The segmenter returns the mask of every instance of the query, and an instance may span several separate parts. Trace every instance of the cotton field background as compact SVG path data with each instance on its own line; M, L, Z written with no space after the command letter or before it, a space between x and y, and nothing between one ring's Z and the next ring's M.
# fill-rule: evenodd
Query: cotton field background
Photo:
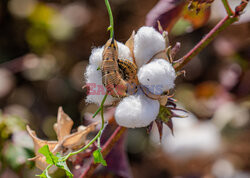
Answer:
M91 119L98 107L89 95L83 87L89 79L88 69L91 62L98 60L101 55L101 48L109 38L107 30L109 20L104 1L94 0L4 0L0 2L0 178L31 178L42 172L27 158L34 157L34 145L26 130L27 123L34 130L39 138L46 140L56 140L57 134L53 129L53 125L57 120L57 112L60 105L74 122L72 133L77 131L78 125L86 125L100 120L101 116ZM172 68L159 74L153 80L161 79L161 74L170 73L165 85L173 89L177 107L188 112L177 111L177 115L183 115L187 117L173 117L173 134L167 125L163 125L162 139L160 141L156 123L149 134L145 128L133 128L147 126L152 120L150 115L157 115L159 110L155 104L149 104L143 114L144 123L136 120L136 124L125 118L138 118L136 113L125 112L137 107L129 98L118 106L116 111L112 108L105 108L104 115L107 120L115 116L118 124L130 128L121 141L125 145L120 150L122 155L114 160L110 170L101 171L97 169L93 177L132 177L139 178L192 177L245 178L250 177L250 51L250 6L249 3L239 21L226 28L205 48L184 67L185 73L177 77L171 75ZM148 28L143 26L153 26L152 22L160 3L169 0L110 0L114 18L114 28L116 40L125 44L134 29L137 34ZM175 59L182 57L225 16L226 12L220 0L215 0L209 7L209 11L200 11L195 19L190 15L182 16L172 24L169 40L172 46L179 41L181 45L180 50L176 55ZM65 177L64 172L59 170L53 173L53 177ZM230 5L234 7L239 4L241 0L229 0ZM153 61L156 69L162 65L171 68L167 64ZM138 73L139 80L147 84L147 80L142 77ZM148 52L151 48L145 49L143 45L137 47ZM141 73L146 73L148 69L144 65ZM152 48L157 48L157 44L152 40ZM97 103L102 101L102 97L98 96ZM75 174L79 169L74 165ZM129 57L123 48L124 56ZM174 13L169 19L175 19Z

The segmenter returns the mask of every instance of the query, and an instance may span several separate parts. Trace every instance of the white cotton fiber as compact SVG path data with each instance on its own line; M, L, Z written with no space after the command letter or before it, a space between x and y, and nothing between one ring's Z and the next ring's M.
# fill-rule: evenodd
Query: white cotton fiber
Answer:
M171 64L167 61L163 59L156 59L151 62L142 66L139 70L138 75L139 82L143 85L149 89L149 91L155 94L162 94L163 91L166 91L174 87L174 83L176 76L175 71Z
M137 66L140 67L144 64L148 62L156 53L165 49L165 41L162 35L158 32L152 27L141 27L136 34L134 38L134 53Z
M115 118L117 123L122 126L130 128L144 127L149 125L151 122L155 120L159 112L159 103L157 100L153 100L149 98L148 98L143 94L141 90L139 90L136 95L132 95L125 98L120 102L116 109L115 114Z
M119 42L117 42L118 46L118 58L121 59L128 59L132 61L131 53L130 52L129 48L125 45Z
M164 124L161 146L166 153L172 156L177 159L184 160L192 158L203 155L211 155L215 154L219 151L220 145L220 134L218 128L210 121L199 121L195 116L190 113L188 113L186 118L173 118L172 120L174 128L174 136L168 127ZM151 134L151 138L152 142L158 145L160 141L159 140L159 134L156 125L154 125ZM181 115L184 113L179 111L174 112Z
M97 48L93 48L91 52L91 54L89 58L89 60L90 64L97 65L95 66L101 67L102 61L102 54L104 49L103 47L99 47Z
M87 96L86 101L88 103L96 103L94 104L100 105L105 94L106 90L102 83L102 77L101 70L97 70L97 65L91 64L86 68L85 76L86 80L86 84L90 86L93 86L90 91L89 95ZM118 100L110 95L106 98L105 105L109 105L113 103L113 101Z

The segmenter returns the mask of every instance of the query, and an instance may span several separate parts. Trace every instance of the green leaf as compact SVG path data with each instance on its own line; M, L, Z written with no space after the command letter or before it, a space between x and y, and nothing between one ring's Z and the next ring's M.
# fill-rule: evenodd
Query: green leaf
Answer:
M65 170L66 174L69 178L73 178L73 175L67 165L66 161L60 161L58 162L57 162L56 166L64 170Z
M50 152L48 145L45 145L39 149L38 152L42 154L46 157L46 162L49 164L57 165L56 164L58 161L58 157L57 157L54 155L52 154L54 153Z
M102 155L101 150L102 149L98 149L94 151L93 154L94 159L94 163L100 163L104 166L107 166L107 164Z
M109 26L107 29L107 31L110 31L112 28L112 26Z

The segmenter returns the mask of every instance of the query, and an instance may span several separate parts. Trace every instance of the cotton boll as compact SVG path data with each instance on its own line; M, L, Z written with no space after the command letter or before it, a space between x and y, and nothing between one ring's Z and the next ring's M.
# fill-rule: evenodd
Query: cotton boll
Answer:
M125 45L119 42L117 42L118 46L118 58L121 59L129 59L131 62L132 60L131 54L129 48Z
M176 77L175 71L171 64L167 61L163 59L155 59L155 60L149 63L144 65L139 69L138 76L139 82L143 85L149 89L149 91L155 94L162 94L162 92L170 89L174 87L174 81Z
M143 127L147 126L154 120L155 120L158 114L159 110L159 103L157 100L153 100L149 98L148 98L143 94L141 90L139 90L136 95L132 95L125 98L120 102L116 109L115 114L115 118L117 123L122 126L130 128Z
M103 47L100 47L92 49L91 54L89 60L90 64L97 65L95 66L101 67L102 61L102 54L104 49Z
M134 38L134 53L137 66L140 67L144 64L148 62L156 53L165 49L165 40L162 35L158 32L152 27L141 27L136 34Z
M165 125L164 125L163 129L163 133L161 145L166 153L172 156L177 159L186 160L197 156L206 155L216 154L219 150L220 146L220 135L219 131L214 124L209 121L200 121L193 115L189 113L188 117L182 119L180 118L172 118L174 129L174 137L171 133L170 129ZM152 139L153 143L159 143L159 135L156 127L154 124L152 131ZM177 115L182 113L177 111Z
M85 77L86 79L86 83L89 87L90 85L90 91L86 99L86 102L90 103L94 103L100 105L106 92L106 89L102 83L102 77L101 70L97 70L98 67L96 65L90 64L86 69ZM105 105L109 105L113 103L116 100L118 100L110 95L108 95L106 101L105 100Z

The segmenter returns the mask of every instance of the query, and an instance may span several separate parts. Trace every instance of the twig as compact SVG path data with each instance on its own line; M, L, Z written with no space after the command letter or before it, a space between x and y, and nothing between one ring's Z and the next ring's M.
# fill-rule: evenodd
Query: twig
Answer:
M242 0L241 4L235 8L235 11L233 16L230 16L228 15L217 24L201 41L192 49L183 57L177 61L175 61L175 63L174 67L177 72L195 56L212 41L218 34L230 25L235 22L238 21L239 17L246 6L248 2L248 0Z
M118 126L106 143L104 145L102 148L102 155L105 157L109 154L113 147L125 132L127 129L124 127ZM99 164L95 164L93 160L92 160L91 164L90 164L80 177L83 178L90 177L93 173L96 168Z
M109 16L110 23L110 27L109 25L108 30L110 30L110 38L113 38L114 34L114 25L112 11L108 0L105 0L105 4L107 8Z
M228 15L231 16L235 15L234 14L234 13L230 7L229 2L228 4L228 0L222 0L222 2L226 10Z

